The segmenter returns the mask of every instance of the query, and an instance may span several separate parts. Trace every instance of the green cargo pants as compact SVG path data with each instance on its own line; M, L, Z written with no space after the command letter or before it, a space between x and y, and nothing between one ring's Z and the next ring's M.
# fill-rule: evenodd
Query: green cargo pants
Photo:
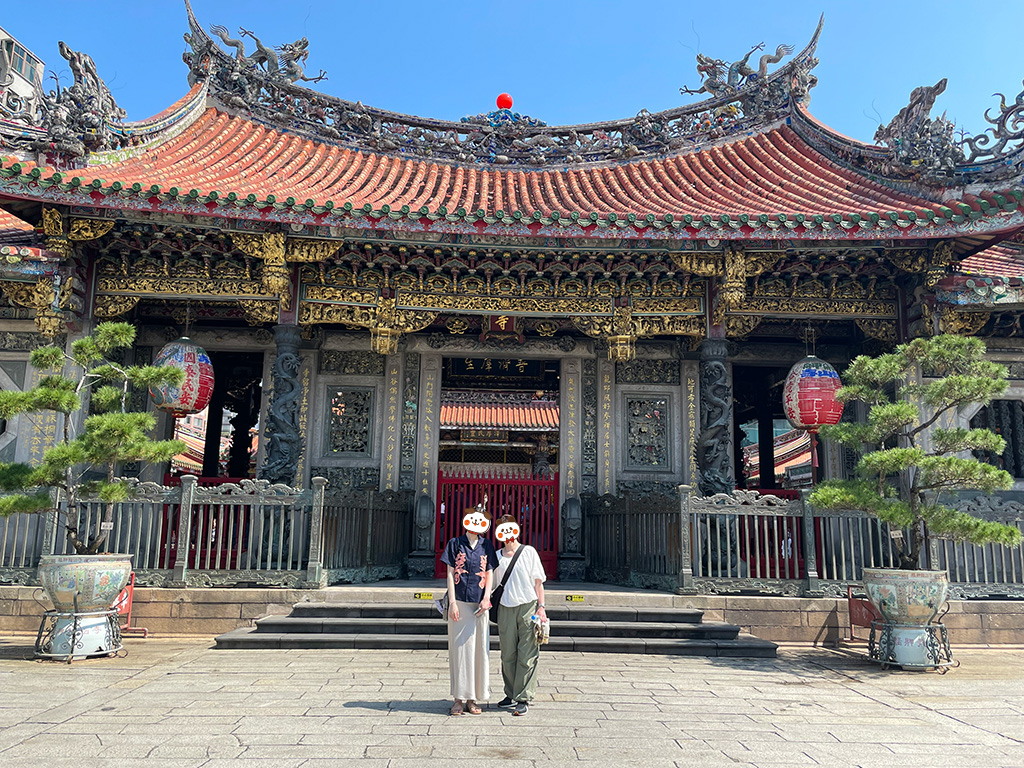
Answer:
M534 700L537 683L536 677L539 648L530 618L537 611L537 601L511 607L500 605L498 611L498 628L500 643L501 668L505 695L515 701L530 702Z

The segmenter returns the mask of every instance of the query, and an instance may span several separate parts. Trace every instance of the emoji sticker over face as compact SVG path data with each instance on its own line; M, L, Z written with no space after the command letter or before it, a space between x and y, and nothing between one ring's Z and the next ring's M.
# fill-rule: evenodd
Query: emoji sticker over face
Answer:
M505 522L498 525L496 529L495 534L498 540L504 542L511 540L518 540L520 535L520 528L518 524L514 522Z
M466 510L463 520L463 525L466 530L481 535L487 531L490 525L490 516L485 512L472 508Z

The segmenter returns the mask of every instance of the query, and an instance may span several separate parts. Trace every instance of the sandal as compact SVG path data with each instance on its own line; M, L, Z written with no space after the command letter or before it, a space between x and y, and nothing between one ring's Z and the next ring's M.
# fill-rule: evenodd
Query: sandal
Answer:
M466 705L466 710L471 714L481 714L482 710L479 705L472 701L468 701Z
M464 711L463 702L456 700L452 706L450 710L450 715L455 716L462 715Z

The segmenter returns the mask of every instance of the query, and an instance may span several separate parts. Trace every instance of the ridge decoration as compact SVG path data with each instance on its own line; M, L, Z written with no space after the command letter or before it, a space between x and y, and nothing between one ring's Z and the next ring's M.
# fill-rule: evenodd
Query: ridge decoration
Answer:
M297 82L324 80L325 72L312 79L301 69L309 54L307 39L273 49L263 44L251 31L243 29L234 39L223 26L211 26L212 38L197 21L190 5L186 2L191 30L184 38L191 50L184 58L190 67L190 82L207 82L210 95L232 108L242 110L292 132L334 141L354 148L441 161L538 166L553 163L576 164L674 152L780 119L789 111L791 101L803 101L817 80L809 73L818 62L813 55L821 28L820 22L809 45L788 63L769 75L767 65L779 62L793 50L786 44L763 56L757 71L745 66L746 59L731 66L720 88L714 78L699 91L712 97L697 104L656 113L641 109L634 118L575 126L548 127L544 122L506 109L471 117L458 122L420 118L372 108L301 88ZM701 67L716 69L719 61L703 57ZM245 39L253 40L257 51L248 54Z

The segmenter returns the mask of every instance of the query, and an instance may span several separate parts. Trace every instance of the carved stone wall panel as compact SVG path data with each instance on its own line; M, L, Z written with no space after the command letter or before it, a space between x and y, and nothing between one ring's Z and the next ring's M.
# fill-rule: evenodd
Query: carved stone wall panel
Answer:
M327 405L325 439L325 456L372 456L374 403L374 392L372 388L335 385L327 388Z
M582 456L581 493L596 493L598 468L598 432L597 428L598 412L597 361L592 358L583 359L582 394L583 423L582 428Z
M384 444L382 454L382 481L381 490L399 490L401 425L403 414L401 403L403 391L401 372L402 355L391 355L386 358L386 370L384 418Z
M598 473L598 488L601 495L614 493L616 471L614 445L614 406L615 390L614 373L616 363L604 358L597 361L598 397L598 443L597 447Z
M378 354L371 352L325 349L320 352L319 374L355 375L362 376L385 376L385 358Z
M349 492L362 488L378 488L380 483L380 468L375 466L357 467L337 467L313 466L312 471L313 476L320 476L327 479L326 495L329 504L331 496L342 496Z
M680 370L679 361L674 359L636 359L629 362L616 362L616 384L663 384L678 385L680 381Z
M699 410L699 369L696 361L683 361L684 391L684 427L685 431L683 443L684 461L684 475L686 483L692 487L696 486L698 476L697 443L700 419Z
M441 355L434 354L421 356L420 381L420 392L418 422L417 462L416 475L417 479L416 494L426 496L433 503L436 489L437 453L438 449L441 384Z
M581 483L581 463L582 409L581 395L582 383L582 361L578 358L570 358L562 360L561 377L560 428L560 472L561 498L563 502L579 496Z
M623 451L625 456L624 467L627 471L667 471L672 469L671 441L672 406L669 397L653 396L626 395L624 399L625 430Z
M415 486L416 451L419 384L420 378L420 354L408 351L404 357L403 388L402 437L401 443L400 484L401 490L412 490Z

